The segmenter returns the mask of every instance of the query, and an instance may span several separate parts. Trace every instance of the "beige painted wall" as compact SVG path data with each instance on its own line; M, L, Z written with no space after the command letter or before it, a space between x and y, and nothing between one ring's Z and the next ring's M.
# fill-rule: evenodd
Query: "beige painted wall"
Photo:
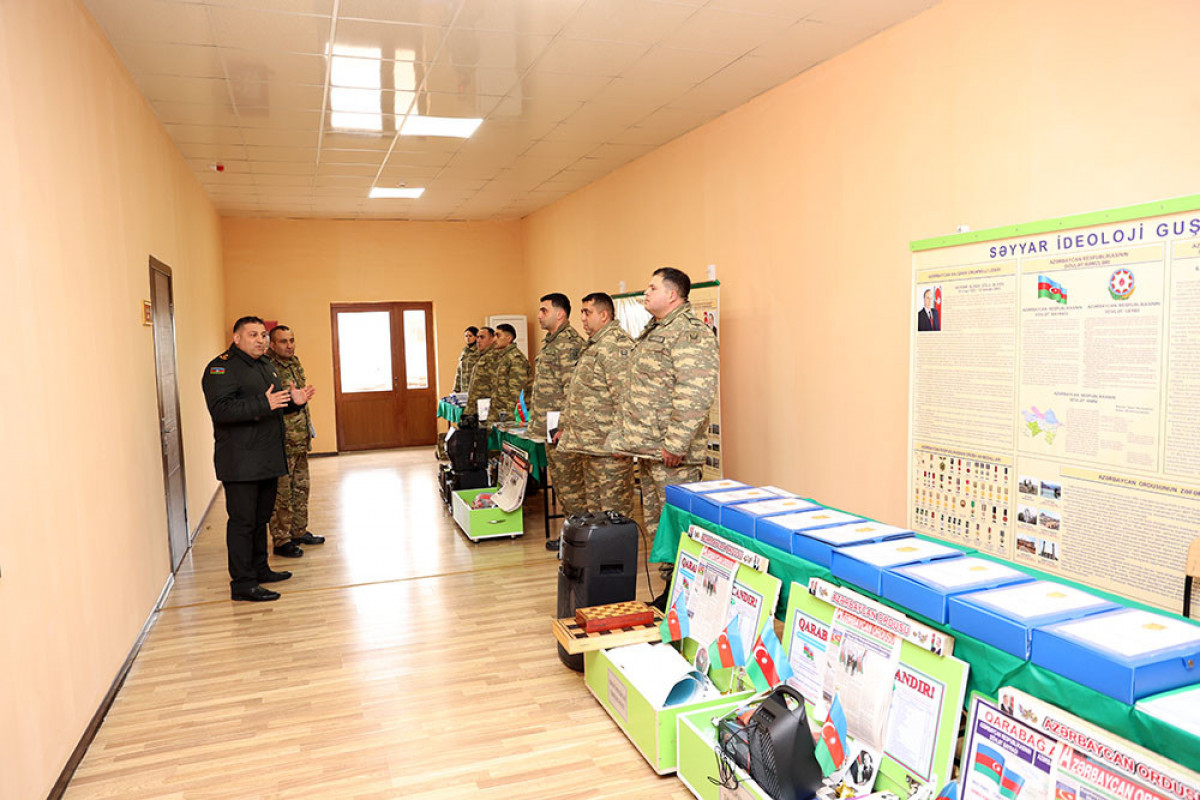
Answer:
M439 397L451 391L465 326L482 325L486 314L522 313L526 305L519 222L439 223L380 221L264 220L227 218L222 221L226 275L227 331L237 317L252 313L293 327L300 356L309 381L319 392L312 405L316 452L336 451L330 304L337 302L383 301L433 301Z
M211 462L211 432L198 381L205 360L222 343L223 294L218 216L97 27L76 0L0 1L0 252L0 277L6 292L0 330L4 356L0 379L0 653L0 798L45 797L114 678L170 574L151 329L140 324L141 301L149 298L148 256L154 255L174 271L179 372L186 377L180 388L189 503L194 527L216 488Z
M525 249L531 287L560 289L575 297L596 289L614 292L620 279L640 290L656 265L673 264L702 281L706 264L715 263L722 286L722 386L726 475L753 483L772 483L894 523L904 522L909 341L911 320L909 240L952 233L959 223L979 229L1195 193L1200 181L1200 161L1191 156L1200 115L1193 78L1197 67L1192 33L1200 22L1200 5L1186 0L1147 3L1124 0L949 0L791 81L525 220Z

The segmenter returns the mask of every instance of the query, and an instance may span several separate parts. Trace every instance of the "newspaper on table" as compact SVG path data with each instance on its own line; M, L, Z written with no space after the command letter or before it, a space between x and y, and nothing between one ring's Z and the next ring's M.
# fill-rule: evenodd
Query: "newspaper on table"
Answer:
M498 477L498 489L493 495L493 502L504 511L511 512L521 507L523 502L529 473L529 463L524 452L508 442L503 442L502 454Z

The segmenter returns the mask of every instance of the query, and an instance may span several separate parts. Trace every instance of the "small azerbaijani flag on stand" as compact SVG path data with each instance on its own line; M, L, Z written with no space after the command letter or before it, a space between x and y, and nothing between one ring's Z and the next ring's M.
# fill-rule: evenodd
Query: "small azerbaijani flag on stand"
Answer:
M526 402L525 390L523 389L519 396L518 404L515 410L515 414L519 422L523 425L527 425L528 423L529 414Z
M982 743L978 744L974 762L971 769L981 773L994 782L997 786L1001 786L1005 761L1003 755L995 749Z
M957 781L951 781L945 785L938 794L935 800L958 800L959 794Z
M938 323L936 330L941 330L942 322L942 290L940 286L937 286L934 291L934 309L936 310Z
M752 656L747 665L747 673L758 692L765 691L781 683L795 674L784 654L782 646L774 631L772 620L768 619L760 635L752 647Z
M741 640L739 622L739 615L735 613L732 619L709 647L710 663L721 668L741 667L746 665L745 651Z
M822 769L824 775L828 776L839 770L845 761L846 744L847 740L846 720L840 700L840 696L835 694L827 719L822 728L820 737L815 748L815 756Z
M1016 800L1022 789L1026 779L1013 770L1006 767L1003 771L1001 778L1000 789L1001 796L1010 800Z
M1060 284L1048 277L1043 275L1038 275L1038 298L1050 298L1061 304L1067 304L1067 293L1064 287Z
M659 626L661 639L665 643L682 639L688 636L690 627L686 604L686 591L680 591Z

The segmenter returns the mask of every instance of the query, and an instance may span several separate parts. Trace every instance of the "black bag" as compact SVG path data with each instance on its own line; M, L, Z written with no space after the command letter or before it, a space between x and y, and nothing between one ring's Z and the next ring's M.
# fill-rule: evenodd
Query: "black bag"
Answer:
M486 428L465 428L459 427L447 444L447 452L454 472L464 472L480 470L486 470L488 465L488 432Z

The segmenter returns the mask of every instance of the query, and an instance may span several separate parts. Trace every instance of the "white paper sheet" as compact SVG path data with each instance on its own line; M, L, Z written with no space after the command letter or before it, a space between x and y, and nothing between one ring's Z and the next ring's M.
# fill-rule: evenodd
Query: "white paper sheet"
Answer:
M1101 598L1065 585L1047 581L1037 581L1028 584L994 589L964 596L972 602L996 611L1002 616L1020 621L1037 619L1062 613L1102 608L1108 603Z
M1123 656L1139 656L1166 649L1190 645L1200 650L1200 626L1138 609L1127 609L1093 616L1055 625L1054 630L1086 645Z
M855 546L842 549L843 554L880 568L937 557L961 555L961 551L937 543L915 538L908 538Z
M796 493L776 487L772 485L769 485L761 488L763 488L781 497L798 497L800 496Z
M860 517L825 508L815 510L783 515L773 518L771 521L793 531L857 522L862 521Z
M1137 709L1160 719L1195 736L1200 736L1200 686L1195 686L1184 690L1137 702Z
M772 498L776 496L768 490L760 488L746 488L729 491L725 491L705 494L705 499L720 504L727 504Z
M477 414L480 421L487 421L490 408L490 398L482 398L477 401Z
M840 696L847 723L847 733L862 745L875 750L883 750L890 705L900 656L901 639L891 632L868 621L838 608L831 625L823 677L822 698L827 709L835 694Z
M730 490L740 488L747 488L747 484L737 481L726 479L714 480L682 484L681 488L697 493L705 493L724 490Z
M661 708L709 699L719 696L719 692L706 677L697 672L692 665L672 647L659 643L643 643L609 650L608 655L612 662L619 667L634 688L655 708Z
M561 411L547 411L546 419L547 443L553 443L553 434L559 427Z
M775 499L749 503L739 505L738 510L756 516L813 510L821 508L819 505L802 499L791 497L784 497Z
M873 540L883 536L897 534L912 533L897 527L866 521L861 521L845 525L808 531L805 535L833 545L839 546Z
M1002 580L1021 578L1025 573L1007 566L975 557L965 557L941 560L929 563L902 567L896 570L897 573L934 587L945 589L959 589L973 587Z
M705 646L714 641L728 621L732 588L735 574L738 568L738 563L710 548L705 548L701 554L695 580L691 585L687 598L690 626L688 637Z

